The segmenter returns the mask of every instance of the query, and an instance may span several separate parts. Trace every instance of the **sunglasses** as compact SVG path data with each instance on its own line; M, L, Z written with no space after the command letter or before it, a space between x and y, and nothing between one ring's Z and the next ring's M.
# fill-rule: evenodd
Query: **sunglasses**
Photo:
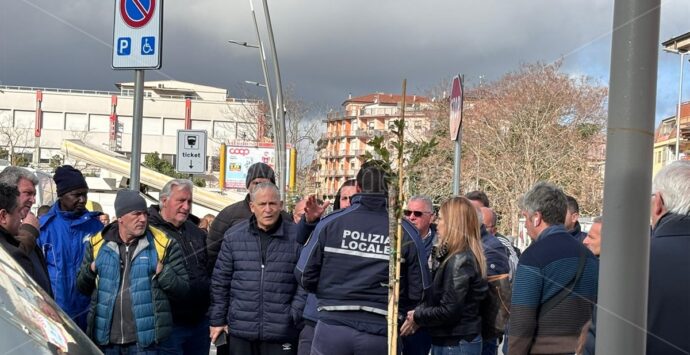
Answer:
M425 214L431 214L431 212L415 211L408 210L404 210L403 213L406 217L410 217L408 216L413 215L416 217L420 217L424 215Z

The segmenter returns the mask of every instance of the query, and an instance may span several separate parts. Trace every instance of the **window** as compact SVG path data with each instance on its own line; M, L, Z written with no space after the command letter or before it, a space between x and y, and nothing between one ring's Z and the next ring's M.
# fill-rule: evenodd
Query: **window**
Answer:
M101 115L91 114L89 120L90 132L94 132L107 133L110 131L110 116L106 115Z
M67 113L65 116L66 124L66 129L73 131L89 131L89 126L88 115L84 114Z
M142 134L151 135L160 135L161 133L161 129L160 125L161 123L159 118L155 118L145 117L143 118L142 127Z
M165 119L164 122L164 127L163 134L166 136L177 136L177 130L181 130L184 129L184 120L176 119Z
M52 112L43 112L43 129L64 130L64 116L62 113Z

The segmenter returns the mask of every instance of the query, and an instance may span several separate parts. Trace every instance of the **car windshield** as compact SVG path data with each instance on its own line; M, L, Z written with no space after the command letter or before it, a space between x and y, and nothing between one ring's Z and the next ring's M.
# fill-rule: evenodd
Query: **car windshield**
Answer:
M0 248L0 353L25 354L100 354L101 352L57 305L21 268L1 246Z

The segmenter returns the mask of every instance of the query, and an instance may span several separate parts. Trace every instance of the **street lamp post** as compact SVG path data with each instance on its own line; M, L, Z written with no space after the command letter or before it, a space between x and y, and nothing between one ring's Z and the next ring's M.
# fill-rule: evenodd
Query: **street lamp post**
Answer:
M276 140L280 147L277 161L278 165L278 173L280 181L281 198L285 201L285 186L287 182L285 171L287 171L285 146L286 144L286 133L285 110L281 78L277 53L273 32L267 0L262 0L269 40L271 47L271 52L273 61L274 73L277 87L276 94L277 107L274 109L278 112L275 116L278 124L278 135ZM253 13L253 4L252 11Z
M690 49L690 32L673 38L662 43L664 51L680 55L680 65L679 86L677 107L676 120L675 155L675 160L680 160L680 131L681 117L682 95L684 71L684 64L685 56Z

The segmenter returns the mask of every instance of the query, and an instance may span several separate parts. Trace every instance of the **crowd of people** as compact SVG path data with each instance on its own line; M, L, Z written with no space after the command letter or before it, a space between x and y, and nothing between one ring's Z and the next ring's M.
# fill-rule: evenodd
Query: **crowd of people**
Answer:
M364 163L356 178L343 183L332 204L309 195L296 203L291 214L286 212L271 167L259 162L248 168L246 198L223 209L215 218L210 214L200 219L192 214L193 184L187 179L172 179L160 191L158 205L148 205L138 191L119 190L114 201L115 219L101 212L86 210L89 188L82 172L68 165L59 167L54 174L59 199L51 206L41 206L34 216L37 177L26 169L10 166L0 173L0 243L43 291L53 299L105 354L208 354L213 343L218 354L249 355L298 354L326 355L386 354L388 346L389 263L391 248L387 175L375 161ZM437 210L429 196L412 196L405 201L402 224L399 312L399 352L404 355L497 354L501 345L503 354L594 354L597 312L606 312L596 306L604 218L596 216L587 234L580 228L578 201L550 182L537 182L519 201L527 233L534 242L522 252L497 230L497 216L486 193L478 190L441 201ZM688 282L683 281L690 269L690 161L677 161L663 168L654 179L652 201L647 354L687 354L690 350L690 338L683 323L690 315ZM669 275L678 275L680 282L669 282Z

